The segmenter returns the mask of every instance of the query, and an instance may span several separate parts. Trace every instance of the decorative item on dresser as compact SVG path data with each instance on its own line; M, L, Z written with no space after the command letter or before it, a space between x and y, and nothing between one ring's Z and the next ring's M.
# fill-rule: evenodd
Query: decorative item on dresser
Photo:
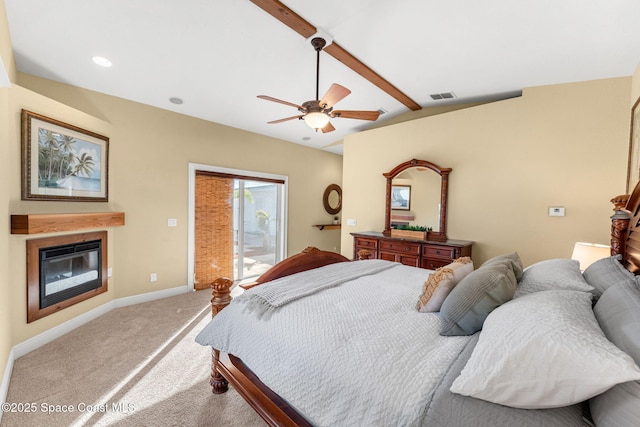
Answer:
M471 257L473 242L469 241L448 239L444 241L434 241L406 239L386 236L382 233L370 231L351 233L354 238L354 259L364 258L358 253L363 250L369 251L371 259L381 259L398 262L407 265L434 270L450 263L457 258L465 256Z

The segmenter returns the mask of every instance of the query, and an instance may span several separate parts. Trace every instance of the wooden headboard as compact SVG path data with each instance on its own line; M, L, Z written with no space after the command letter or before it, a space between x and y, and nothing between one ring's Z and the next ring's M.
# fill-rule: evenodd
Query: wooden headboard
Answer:
M640 181L634 189L631 195L623 195L615 197L611 201L614 205L614 215L610 218L612 219L611 238L611 255L621 254L624 267L636 275L640 274Z

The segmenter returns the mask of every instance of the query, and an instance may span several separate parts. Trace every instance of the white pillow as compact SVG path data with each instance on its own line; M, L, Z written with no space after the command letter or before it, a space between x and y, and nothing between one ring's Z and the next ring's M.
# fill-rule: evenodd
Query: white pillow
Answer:
M548 290L521 296L495 309L486 319L476 347L466 365L451 387L451 392L473 397L515 408L536 409L566 406L583 401L603 392L617 384L640 379L640 370L631 357L607 340L597 322L591 308L591 295L585 292L566 290Z

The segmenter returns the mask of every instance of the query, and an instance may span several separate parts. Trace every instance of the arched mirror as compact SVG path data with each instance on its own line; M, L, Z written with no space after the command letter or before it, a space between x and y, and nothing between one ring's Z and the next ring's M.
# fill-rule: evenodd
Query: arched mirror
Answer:
M383 174L387 180L386 189L385 228L382 234L390 236L392 224L423 226L431 229L428 234L427 240L447 241L446 225L448 189L448 174L453 170L449 168L443 168L433 163L423 160L413 159L397 166L390 171Z
M323 204L325 209L328 214L334 215L338 214L341 210L342 200L342 191L340 186L336 184L330 184L325 190L323 197Z

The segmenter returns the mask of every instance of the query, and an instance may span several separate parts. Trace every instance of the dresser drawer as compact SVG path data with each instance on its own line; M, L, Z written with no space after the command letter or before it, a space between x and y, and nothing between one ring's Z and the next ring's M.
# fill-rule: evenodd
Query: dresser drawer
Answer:
M430 258L446 260L450 262L454 259L455 249L451 247L432 245L424 245L423 248L422 256L426 258Z
M421 245L418 243L412 243L400 241L380 241L380 249L383 250L397 252L404 254L420 255L420 249Z
M355 246L359 249L367 248L372 249L376 249L378 246L378 240L358 237L356 238L355 239Z
M436 269L447 265L451 263L451 260L446 260L427 258L422 258L421 267L422 268L432 270L436 270Z

